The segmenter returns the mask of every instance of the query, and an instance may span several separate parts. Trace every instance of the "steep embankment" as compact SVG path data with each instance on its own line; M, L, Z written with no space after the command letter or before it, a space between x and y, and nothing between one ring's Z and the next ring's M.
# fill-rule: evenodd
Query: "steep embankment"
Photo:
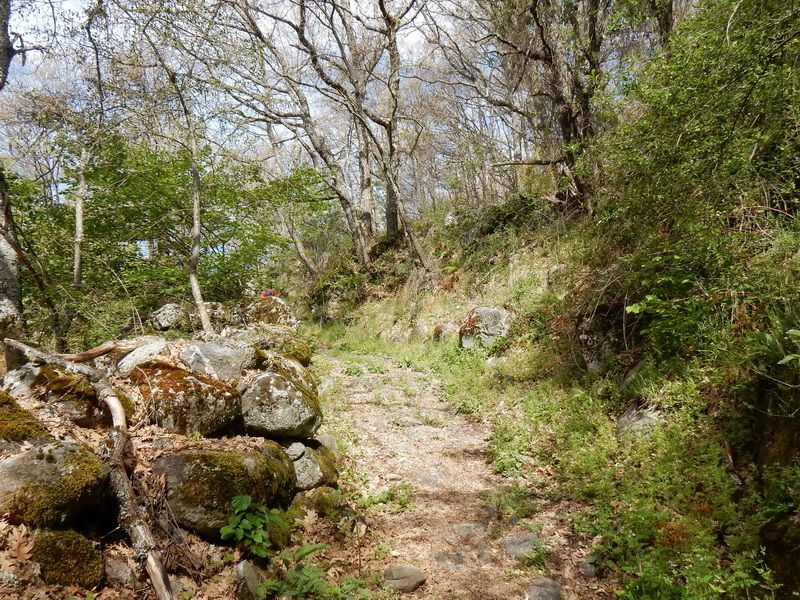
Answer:
M536 230L505 227L465 247L457 244L474 230L433 225L425 238L449 264L451 274L433 282L412 271L401 287L368 291L374 299L354 307L347 322L313 332L352 364L334 369L346 386L355 379L354 397L366 394L372 404L352 407L353 429L372 428L383 419L387 433L414 436L415 430L391 425L390 410L410 411L399 401L381 408L366 390L382 385L379 372L369 372L371 357L390 356L396 364L412 367L439 385L430 387L457 415L479 425L493 477L485 481L491 489L480 500L506 516L487 525L487 545L500 547L511 523L539 535L541 544L525 562L536 567L527 573L517 564L506 572L528 580L540 573L561 581L568 597L599 597L609 589L626 598L700 598L792 597L792 554L785 551L797 530L791 515L797 500L797 471L763 460L789 444L785 432L771 438L764 433L776 419L764 411L760 421L752 416L766 396L757 394L758 372L747 361L748 348L733 345L722 329L715 344L669 356L653 350L642 318L633 310L602 304L591 290L605 289L604 276L584 265L580 223L557 224ZM508 313L509 328L483 344L460 344L458 333L479 328L481 306L485 315ZM366 463L385 474L400 469L387 459L370 457ZM418 425L435 437L421 443L428 449L438 449L435 430ZM397 272L402 264L395 254L382 265ZM443 556L433 572L446 574L449 559ZM472 567L467 559L456 573L466 578ZM366 442L381 458L387 447Z

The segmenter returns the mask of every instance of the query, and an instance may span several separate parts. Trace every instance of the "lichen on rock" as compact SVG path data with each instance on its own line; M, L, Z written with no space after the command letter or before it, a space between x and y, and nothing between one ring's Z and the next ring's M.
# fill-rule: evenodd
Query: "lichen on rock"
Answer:
M144 400L148 403L148 412L152 421L163 428L176 433L197 433L201 435L210 435L232 424L240 414L239 394L236 389L221 381L208 376L158 362L145 362L131 372L131 380L137 384Z
M31 559L41 565L41 577L47 583L53 585L74 585L90 589L97 587L101 584L104 574L104 565L102 556L94 547L92 542L76 531L62 531L40 530L34 534L34 546Z
M292 330L284 326L268 325L261 325L238 333L238 336L246 339L258 350L271 352L296 361L304 367L308 367L311 361L312 353L310 345L297 337Z
M316 390L287 370L265 372L254 378L242 395L242 415L246 431L254 435L294 438L310 438L322 424L322 414Z
M293 460L297 477L297 489L302 490L308 490L321 486L336 486L338 481L338 471L333 453L325 446L308 441L304 444L297 442L287 448L287 453Z
M297 330L299 323L286 302L279 298L274 296L264 298L250 306L247 315L252 321L265 324L282 326Z

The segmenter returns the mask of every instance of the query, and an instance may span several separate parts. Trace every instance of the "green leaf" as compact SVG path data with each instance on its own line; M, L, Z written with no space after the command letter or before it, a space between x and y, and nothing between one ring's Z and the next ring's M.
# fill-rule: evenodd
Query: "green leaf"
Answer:
M796 354L789 354L782 359L776 364L781 365L785 365L793 361L797 361L800 360L800 355Z
M324 551L327 547L327 544L323 544L305 544L303 545L295 551L294 556L295 560L299 562L308 557L318 552Z
M220 532L222 539L228 539L232 537L233 537L235 530L234 528L226 525L226 526L221 527Z
M247 495L240 495L233 498L231 502L233 508L235 512L244 512L252 504L252 500L251 496Z

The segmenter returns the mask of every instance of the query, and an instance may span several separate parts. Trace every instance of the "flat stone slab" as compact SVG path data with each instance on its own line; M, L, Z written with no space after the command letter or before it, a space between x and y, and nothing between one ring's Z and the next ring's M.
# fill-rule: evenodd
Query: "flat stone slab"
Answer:
M533 581L528 591L528 596L529 600L562 600L562 588L560 584L552 579L544 577L541 577Z
M520 534L518 535L509 535L502 540L502 545L506 552L514 558L519 559L532 552L540 547L540 538L533 534Z
M412 565L404 564L396 564L388 567L384 572L384 580L389 587L399 592L412 592L423 584L426 580L426 576L418 569Z
M453 531L459 535L467 536L485 533L486 527L482 523L472 522L466 523L459 523L452 526Z

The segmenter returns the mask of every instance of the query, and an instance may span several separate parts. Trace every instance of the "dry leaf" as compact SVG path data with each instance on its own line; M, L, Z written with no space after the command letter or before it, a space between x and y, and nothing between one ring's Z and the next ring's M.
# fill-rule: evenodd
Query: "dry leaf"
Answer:
M8 538L9 544L8 555L12 561L21 566L27 563L31 560L34 541L28 535L27 528L23 525L12 529Z
M308 510L305 516L302 521L304 529L308 530L312 530L319 520L318 514L313 510Z
M0 518L0 542L5 542L6 538L9 533L10 529L10 525L5 518Z

